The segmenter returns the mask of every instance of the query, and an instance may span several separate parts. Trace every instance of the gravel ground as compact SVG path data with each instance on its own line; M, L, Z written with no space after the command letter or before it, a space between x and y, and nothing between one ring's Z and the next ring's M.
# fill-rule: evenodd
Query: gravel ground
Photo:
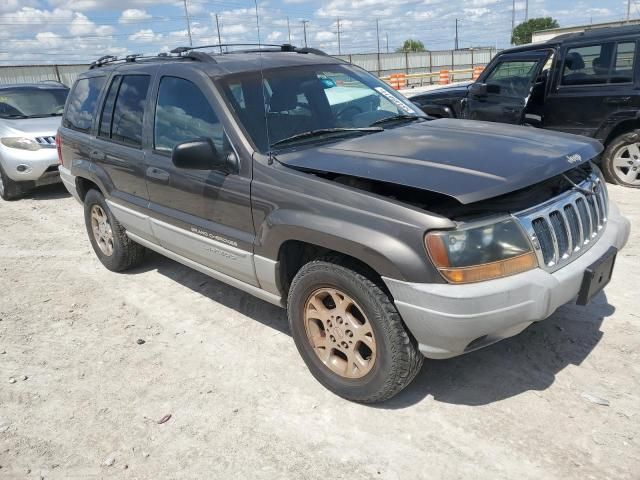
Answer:
M588 308L569 305L514 338L466 356L444 361L427 361L414 384L390 402L372 407L346 402L323 389L308 372L291 341L283 311L160 256L152 255L142 268L124 275L104 270L92 252L84 229L81 207L57 185L17 202L0 204L0 478L91 479L95 478L180 479L225 478L359 479L478 478L505 479L638 479L640 470L640 328L638 259L640 248L640 191L611 187L610 192L634 226L630 243L618 258L614 278L606 290Z

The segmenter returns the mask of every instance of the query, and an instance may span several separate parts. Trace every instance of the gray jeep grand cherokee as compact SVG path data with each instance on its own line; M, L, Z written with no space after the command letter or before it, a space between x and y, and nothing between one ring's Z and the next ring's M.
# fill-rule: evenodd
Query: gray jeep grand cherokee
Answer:
M492 123L427 118L414 105L367 72L318 52L286 46L216 55L182 47L166 57L102 59L78 79L69 96L59 134L61 177L69 190L83 205L89 240L102 263L110 270L122 271L140 264L147 247L276 305L287 306L292 338L312 374L332 392L360 403L387 400L409 384L421 367L423 356L441 359L463 354L518 333L572 300L584 305L609 282L617 251L628 241L629 223L609 200L600 172L591 162L603 149L597 141L571 135Z

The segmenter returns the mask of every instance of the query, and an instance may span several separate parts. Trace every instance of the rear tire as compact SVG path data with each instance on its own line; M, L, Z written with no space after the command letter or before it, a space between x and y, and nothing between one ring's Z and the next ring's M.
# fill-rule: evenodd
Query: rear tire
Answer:
M101 262L108 269L117 273L136 267L143 262L146 250L144 247L134 242L127 236L124 227L119 223L110 210L102 194L95 189L91 189L86 195L84 202L85 223L88 235L94 251Z
M23 197L27 190L20 183L13 180L8 177L5 172L1 164L0 165L0 198L6 201L11 201L19 199Z
M609 143L602 156L602 170L604 175L608 182L615 184L633 188L640 188L640 130L625 133L616 137Z
M421 368L423 361L415 340L405 328L400 316L392 301L379 285L357 267L339 257L329 257L308 263L302 267L293 280L288 297L288 314L291 331L298 350L313 376L329 390L346 399L363 403L373 403L385 401L398 393L412 381Z

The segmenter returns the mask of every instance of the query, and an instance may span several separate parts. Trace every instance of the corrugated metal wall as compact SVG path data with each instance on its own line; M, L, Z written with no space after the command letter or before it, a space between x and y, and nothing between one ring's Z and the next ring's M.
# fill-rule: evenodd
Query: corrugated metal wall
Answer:
M342 55L337 57L350 62L380 76L384 76L394 73L415 73L439 71L444 68L451 69L458 69L471 68L477 65L487 65L496 53L496 49L482 49L451 51L453 50L409 53L382 53ZM0 85L5 84L36 82L47 80L57 80L70 87L79 74L87 70L89 65L34 65L32 66L0 66ZM457 75L456 79L461 80L465 78Z
M87 70L90 65L34 65L30 66L0 66L0 85L6 84L27 83L36 83L41 81L50 80L58 81L68 86L71 86L79 74Z
M482 48L484 49L435 51L404 53L358 54L336 56L350 62L380 76L385 76L395 73L413 73L436 72L445 68L451 70L472 68L478 65L486 66L497 52L492 48ZM456 80L471 79L471 72L467 75L457 75Z

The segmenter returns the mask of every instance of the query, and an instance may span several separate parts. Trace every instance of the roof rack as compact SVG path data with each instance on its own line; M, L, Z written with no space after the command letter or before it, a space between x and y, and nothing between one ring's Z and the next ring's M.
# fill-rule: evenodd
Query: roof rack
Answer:
M251 47L258 47L258 49L252 50L246 50L226 52L222 54L258 52L263 51L263 47L277 48L277 50L272 50L270 51L293 52L307 54L327 55L326 53L318 49L304 47L302 49L290 44L274 44L252 43L226 43L224 44L214 44L195 46L180 46L173 49L170 53L179 55L196 50L211 48L234 47L240 46Z
M328 55L324 52L314 48L299 48L289 44L227 43L229 44L216 44L196 46L180 46L175 48L169 52L162 52L156 55L131 54L121 58L111 55L106 55L91 63L89 69L98 68L105 65L117 62L133 63L140 59L150 59L154 58L165 59L169 58L180 59L188 58L197 61L211 63L217 63L214 57L216 54L194 51L204 49L241 46L258 47L257 49L234 51L222 53L220 54L244 53L248 53L268 51L293 52L304 54ZM264 49L263 47L269 48L269 50Z
M57 85L62 86L66 88L66 85L60 81L54 80L48 79L50 80L44 80L37 82L40 84L44 84Z
M129 63L133 63L140 59L167 58L167 57L172 58L168 53L161 53L156 55L131 54L126 56L122 58L110 55L104 56L91 63L89 69L92 69L100 67L104 65L120 62ZM173 58L179 58L174 56Z

